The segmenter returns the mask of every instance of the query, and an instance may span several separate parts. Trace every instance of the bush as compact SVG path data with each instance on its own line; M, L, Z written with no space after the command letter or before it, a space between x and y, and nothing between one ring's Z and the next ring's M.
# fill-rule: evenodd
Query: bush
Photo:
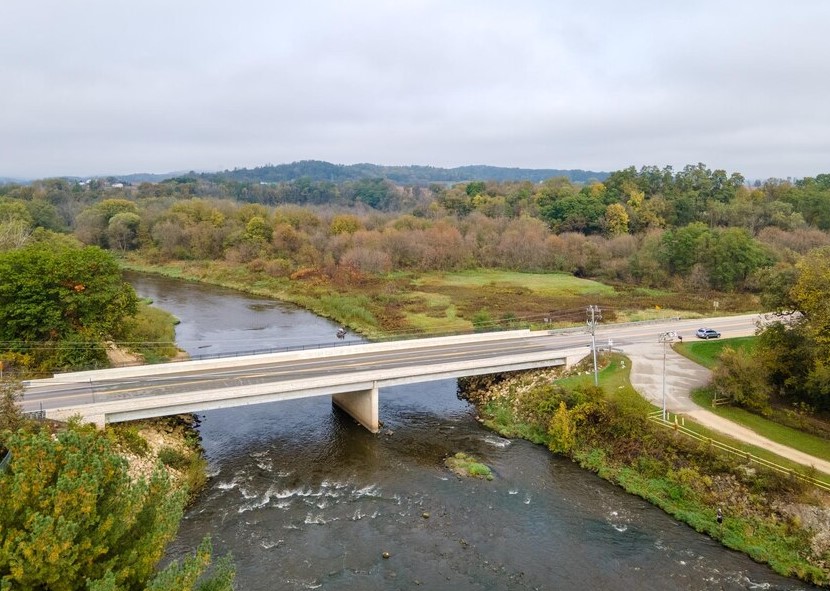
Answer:
M138 433L138 429L134 426L118 426L114 431L116 442L122 446L128 452L140 457L146 456L149 451L149 443Z
M720 358L720 363L713 372L713 386L718 394L730 400L743 407L763 413L768 409L768 402L770 389L762 366L758 361L756 357L744 351L725 347L722 352Z
M188 468L190 461L187 455L180 450L170 447L164 447L159 450L158 455L160 461L165 465L180 471L183 471Z

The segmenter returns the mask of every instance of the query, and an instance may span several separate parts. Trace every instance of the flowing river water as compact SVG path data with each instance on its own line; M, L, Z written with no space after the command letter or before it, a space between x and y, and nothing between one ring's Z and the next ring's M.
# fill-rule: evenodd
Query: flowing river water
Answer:
M454 379L380 390L382 430L377 436L366 431L324 397L200 413L200 431L210 470L208 485L187 512L178 535L168 551L168 560L185 556L209 533L217 556L231 552L237 568L237 588L243 591L324 590L533 590L570 589L639 590L806 589L810 586L782 577L745 556L726 549L645 502L531 443L501 438L476 422L474 408L457 398ZM344 344L336 338L337 325L293 306L217 288L145 275L128 274L137 291L182 320L177 329L177 343L192 355L323 344ZM461 450L474 455L494 469L493 481L457 478L442 465L445 457Z

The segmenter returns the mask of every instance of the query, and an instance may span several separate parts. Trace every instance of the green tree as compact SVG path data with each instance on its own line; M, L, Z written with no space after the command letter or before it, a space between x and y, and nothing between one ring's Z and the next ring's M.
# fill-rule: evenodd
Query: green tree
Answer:
M235 568L229 555L218 560L213 569L209 578L205 580L204 575L211 562L212 549L209 538L205 538L193 555L186 557L184 561L173 563L154 578L145 591L176 591L180 590L211 591L232 591L235 574Z
M659 256L660 261L671 275L687 276L691 271L693 266L705 258L705 249L713 234L705 224L698 222L673 230L666 231L661 238Z
M485 181L475 181L467 184L465 188L465 191L468 196L473 197L484 193L486 189Z
M798 274L795 266L785 263L779 263L774 266L762 269L758 273L758 280L762 287L760 300L764 310L779 313L790 313L796 309L796 305L791 296L791 290L796 281Z
M117 244L110 244L109 239L111 231L111 221L118 216L124 214L137 215L137 205L131 201L124 199L106 199L80 212L75 222L75 234L83 243L105 247L121 247ZM120 223L115 226L125 226L125 221L129 219L132 224L133 217L122 218Z
M602 232L602 226L606 211L606 205L602 199L592 192L590 188L586 189L578 193L560 198L551 199L547 198L540 200L539 204L541 217L547 222L555 232L580 232L589 234Z
M759 333L756 355L761 365L761 370L771 389L770 391L777 401L787 403L805 402L811 404L815 402L807 387L809 374L814 364L815 349L802 324L797 322L791 326L783 322L775 322L768 325Z
M184 502L181 493L174 492L163 472L157 471L149 481L132 482L127 471L126 461L113 451L107 439L90 428L73 427L59 434L55 440L48 432L35 433L19 432L11 437L8 445L13 455L7 472L0 477L0 521L4 542L0 549L0 581L3 589L48 589L52 591L73 591L86 588L91 582L104 580L110 572L117 589L139 589L151 576L166 544L175 533Z
M138 214L129 212L123 212L115 215L109 219L107 230L107 242L110 248L116 248L123 251L135 249L138 245L138 236L141 219Z
M726 347L722 352L719 359L719 364L713 372L713 386L719 395L749 409L762 412L767 410L770 388L758 359L752 354L745 351Z
M703 263L707 270L712 286L719 290L731 291L742 286L748 277L761 268L771 264L771 258L763 247L742 228L728 228L714 233L705 251Z
M195 557L181 566L177 564L156 575L156 566L163 554L165 546L175 535L185 502L185 491L174 489L164 472L158 468L149 480L133 480L128 472L126 460L116 453L107 437L90 426L71 425L55 437L45 430L38 432L18 431L7 441L13 457L5 472L0 475L0 540L0 589L28 591L137 591L146 588L169 591L190 589L209 561L209 546L201 546ZM228 580L226 563L216 580ZM190 574L185 577L176 577L171 574L183 569ZM213 589L231 589L230 583Z
M101 352L95 352L95 346L117 331L125 318L135 314L137 298L133 288L123 280L117 264L111 255L97 247L78 247L59 242L38 242L17 250L0 253L0 339L10 344L9 349L24 352L35 346L43 362L54 364L54 358L44 347L60 347L63 342L71 341L77 344L89 343L93 361ZM84 348L78 347L77 352L82 353Z

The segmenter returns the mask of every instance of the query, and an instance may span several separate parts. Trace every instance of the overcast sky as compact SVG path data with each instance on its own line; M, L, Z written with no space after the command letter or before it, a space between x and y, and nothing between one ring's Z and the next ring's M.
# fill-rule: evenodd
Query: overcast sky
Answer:
M0 176L31 178L228 169L315 159L342 164L430 165L444 167L477 164L513 167L612 170L631 166L704 164L757 179L812 176L830 172L830 4L827 0L605 1L517 0L293 0L1 0L0 13Z

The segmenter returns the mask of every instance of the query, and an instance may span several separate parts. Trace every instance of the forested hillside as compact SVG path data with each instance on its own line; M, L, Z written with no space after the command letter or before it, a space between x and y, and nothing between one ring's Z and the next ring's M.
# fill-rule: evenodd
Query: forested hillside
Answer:
M255 182L289 182L304 178L313 181L321 181L337 183L365 179L384 179L398 184L425 185L432 183L452 183L476 180L499 181L524 181L539 182L552 177L562 176L573 182L583 182L593 180L603 180L609 173L578 170L534 169L508 168L480 165L458 167L449 169L429 166L384 166L371 164L339 165L321 161L308 160L278 165L268 165L251 169L236 169L217 173L198 175L204 178L216 181Z

